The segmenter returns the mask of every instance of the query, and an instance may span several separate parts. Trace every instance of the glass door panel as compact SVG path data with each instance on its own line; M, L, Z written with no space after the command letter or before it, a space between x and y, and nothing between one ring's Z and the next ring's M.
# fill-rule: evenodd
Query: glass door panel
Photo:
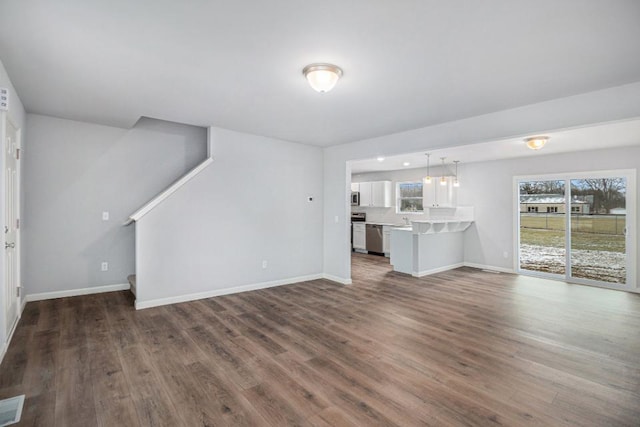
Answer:
M565 180L547 180L543 181L519 181L519 268L523 270L561 275L566 275L566 222Z
M625 177L601 177L585 179L570 179L571 197L571 223L570 278L585 279L608 283L625 284L627 276L626 211L627 180Z

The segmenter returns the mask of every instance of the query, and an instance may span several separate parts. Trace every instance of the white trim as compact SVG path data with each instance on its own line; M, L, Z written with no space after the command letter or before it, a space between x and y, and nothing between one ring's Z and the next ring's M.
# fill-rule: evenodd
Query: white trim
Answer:
M347 279L336 276L329 274L324 273L322 276L324 279L335 282L345 285L351 285L352 283L352 279Z
M498 272L505 273L515 274L515 271L513 269L502 267L488 265L466 262L464 262L464 266L469 267L475 268L483 270L490 270Z
M278 280L245 285L202 292L156 299L145 301L135 301L135 307L137 310L178 303L191 301L225 295L286 285L325 278L321 274L310 275Z
M462 262L446 266L440 267L434 269L421 271L417 272L414 271L412 274L413 277L422 277L454 269L461 267L462 267L466 264Z
M128 282L125 284L117 284L85 288L69 290L48 292L35 294L29 294L25 296L25 301L28 302L75 296L85 295L118 291L129 290L130 286Z
M139 220L162 202L168 198L180 188L206 168L213 162L213 157L209 157L162 192L148 202L142 207L132 214L124 224L124 225L128 225L135 221Z

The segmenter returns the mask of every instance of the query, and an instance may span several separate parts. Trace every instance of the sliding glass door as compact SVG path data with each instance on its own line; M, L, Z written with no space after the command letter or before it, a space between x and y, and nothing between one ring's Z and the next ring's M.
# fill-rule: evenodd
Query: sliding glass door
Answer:
M595 172L554 176L524 177L516 178L518 239L517 244L518 262L517 269L519 273L546 276L573 282L625 289L635 281L635 233L631 233L630 226L635 224L635 171L613 171L609 172Z

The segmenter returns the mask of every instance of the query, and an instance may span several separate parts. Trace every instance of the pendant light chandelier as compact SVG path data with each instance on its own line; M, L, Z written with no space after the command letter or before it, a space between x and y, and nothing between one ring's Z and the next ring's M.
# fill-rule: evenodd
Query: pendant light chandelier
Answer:
M432 180L431 176L430 175L430 153L425 153L425 154L427 157L427 175L424 179L424 183L429 184L431 184Z
M455 176L453 186L455 187L459 187L460 185L458 178L458 163L461 161L457 160L452 161L455 165Z
M445 174L445 161L446 157L441 157L442 163L442 175L440 179L440 185L442 186L446 186L447 184L447 180Z

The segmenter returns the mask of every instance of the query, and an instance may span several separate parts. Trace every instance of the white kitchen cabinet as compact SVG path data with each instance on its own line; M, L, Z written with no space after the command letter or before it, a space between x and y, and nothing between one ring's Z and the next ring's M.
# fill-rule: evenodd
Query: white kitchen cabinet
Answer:
M391 228L390 226L383 226L383 250L384 254L388 257L390 253Z
M366 229L364 223L353 223L353 248L355 249L366 250Z
M359 183L360 201L360 206L377 207L391 207L391 181L377 181L373 182L365 182Z
M434 177L430 184L424 184L424 207L433 207L438 208L451 207L455 207L455 201L456 199L452 179L451 177L446 177L446 185L441 185L440 181L440 177Z

